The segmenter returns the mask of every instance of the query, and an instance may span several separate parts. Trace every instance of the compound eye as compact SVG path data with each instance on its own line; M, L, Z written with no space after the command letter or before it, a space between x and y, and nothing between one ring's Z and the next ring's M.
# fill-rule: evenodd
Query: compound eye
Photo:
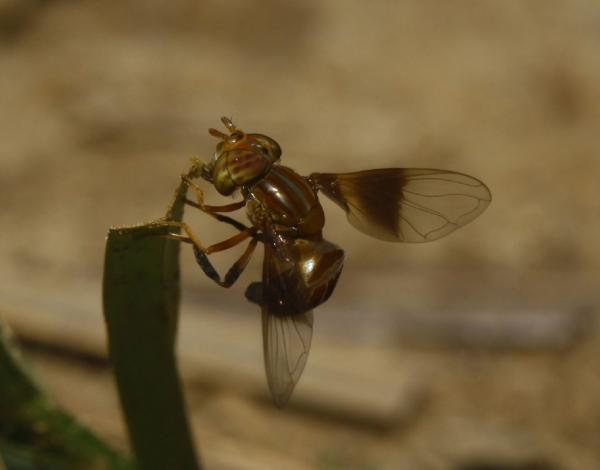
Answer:
M279 160L281 156L281 149L279 145L275 141L271 141L266 147L267 152L273 159L274 160Z
M250 134L263 154L272 162L279 160L281 156L281 149L278 143L273 139L267 136L260 134Z

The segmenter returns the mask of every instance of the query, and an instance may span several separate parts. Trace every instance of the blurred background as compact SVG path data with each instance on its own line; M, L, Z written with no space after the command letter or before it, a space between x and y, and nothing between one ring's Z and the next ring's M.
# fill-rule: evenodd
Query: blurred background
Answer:
M0 315L13 328L35 370L52 395L110 441L125 449L127 442L106 353L100 294L105 237L108 227L148 221L162 216L191 157L211 158L216 141L206 133L225 114L244 130L268 134L283 146L283 162L303 174L401 166L450 169L477 176L491 188L494 202L474 223L435 243L418 245L383 243L355 231L335 205L323 200L327 218L325 236L346 250L346 264L335 294L316 312L312 352L305 371L287 410L276 410L268 399L262 364L259 311L244 300L244 287L260 277L261 249L237 285L226 291L207 280L195 264L190 247L182 247L183 309L178 350L193 425L207 469L369 469L543 470L600 468L600 366L600 330L596 327L600 297L600 191L600 3L591 0L455 1L416 0L363 2L357 0L197 1L0 0ZM230 229L189 210L186 216L202 240L211 244L233 234ZM221 272L242 252L240 248L213 257ZM207 188L208 203L228 202Z

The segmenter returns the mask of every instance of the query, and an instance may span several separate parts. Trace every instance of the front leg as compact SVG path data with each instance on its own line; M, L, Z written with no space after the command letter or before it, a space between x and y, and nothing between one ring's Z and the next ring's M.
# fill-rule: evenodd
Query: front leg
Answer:
M221 212L232 212L244 207L247 204L245 199L235 203L225 205L217 206L208 205L204 204L204 194L202 189L187 175L182 175L182 180L195 191L197 202L194 202L188 199L185 200L185 203L191 206L199 209L211 215Z
M245 205L245 201L241 201L237 203L221 206L213 206L205 205L203 201L204 197L203 190L192 180L201 176L207 166L198 159L194 159L192 168L185 174L181 175L182 181L195 191L197 202L192 201L187 198L183 200L186 204L201 210L217 220L228 224L240 231L248 230L250 228L238 221L218 212L228 212L239 209Z

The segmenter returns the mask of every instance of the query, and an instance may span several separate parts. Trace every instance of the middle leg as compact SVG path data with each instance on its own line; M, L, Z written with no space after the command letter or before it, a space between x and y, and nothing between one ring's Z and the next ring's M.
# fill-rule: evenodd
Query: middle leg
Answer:
M255 249L258 242L258 238L252 238L242 256L232 264L222 280L218 273L208 258L205 252L200 251L196 246L193 247L196 260L205 274L216 283L221 286L227 288L234 284L247 266Z
M173 221L166 224L181 227L186 235L175 233L171 233L164 235L169 238L192 244L194 249L195 259L205 274L216 283L221 286L227 288L234 284L246 267L254 251L259 240L259 236L255 228L246 228L239 233L230 238L215 244L205 247L185 222L181 222ZM209 254L229 249L241 243L250 237L251 239L244 253L233 264L228 270L222 280L220 276L208 258Z

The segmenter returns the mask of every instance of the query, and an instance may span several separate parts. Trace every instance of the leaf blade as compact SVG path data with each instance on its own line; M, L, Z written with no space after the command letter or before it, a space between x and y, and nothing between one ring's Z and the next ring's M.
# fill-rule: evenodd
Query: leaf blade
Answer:
M103 289L104 312L109 342L109 352L114 368L118 387L132 446L140 468L159 468L196 469L200 466L192 441L192 435L187 418L183 394L178 374L174 351L179 307L179 243L158 235L174 230L158 222L131 227L110 229L107 240ZM181 220L187 186L182 182L166 215L166 220Z

